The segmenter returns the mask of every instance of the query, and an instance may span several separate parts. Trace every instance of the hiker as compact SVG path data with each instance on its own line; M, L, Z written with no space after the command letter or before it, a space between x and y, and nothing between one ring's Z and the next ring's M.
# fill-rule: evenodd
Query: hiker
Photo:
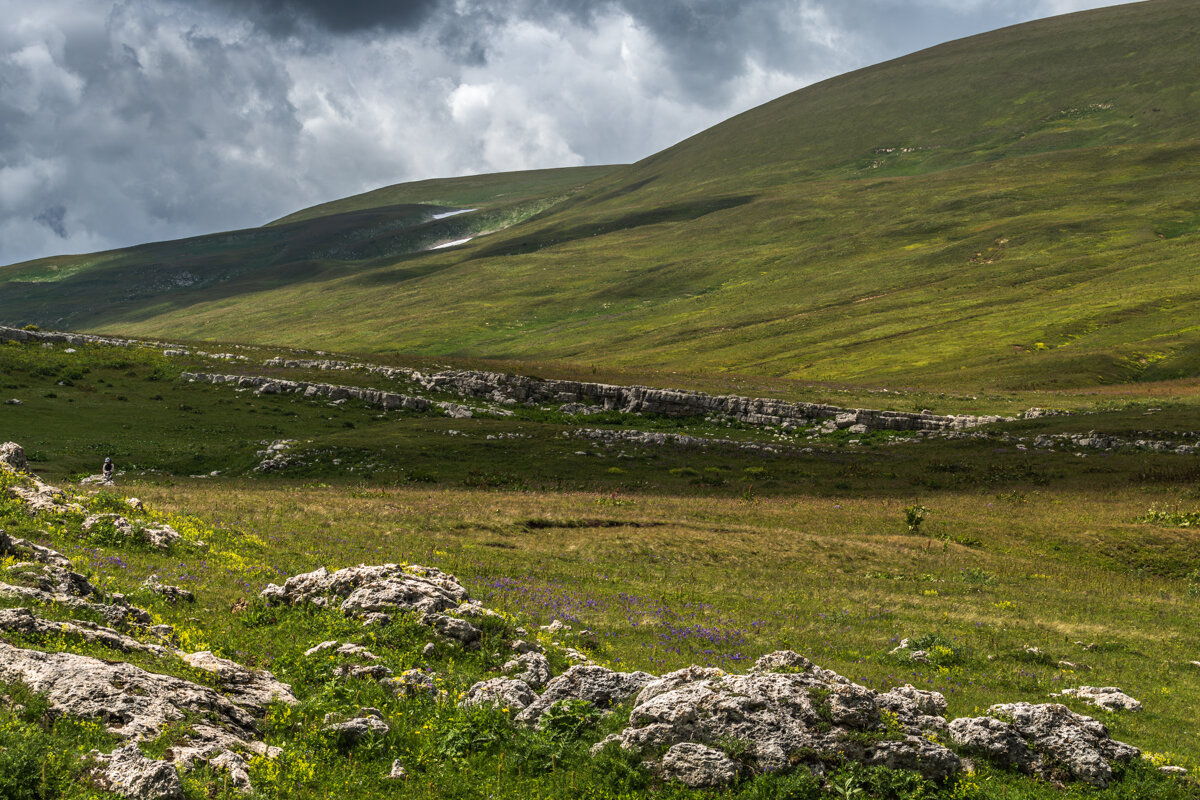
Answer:
M110 457L106 457L102 470L102 477L104 482L111 484L113 481L115 466Z

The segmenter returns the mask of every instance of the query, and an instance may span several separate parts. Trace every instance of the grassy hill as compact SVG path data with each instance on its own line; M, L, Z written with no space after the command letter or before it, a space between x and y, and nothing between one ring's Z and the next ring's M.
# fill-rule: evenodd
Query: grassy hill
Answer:
M302 211L265 228L82 257L48 259L0 269L1 321L69 325L79 329L397 352L743 373L810 380L970 388L1078 387L1111 382L1170 379L1200 375L1200 338L1193 322L1200 297L1190 277L1200 225L1200 103L1191 65L1200 10L1191 2L1159 0L1058 17L960 40L820 83L761 106L629 167L513 174L400 185ZM464 206L481 210L435 221L427 215ZM440 251L423 248L470 236L473 241Z

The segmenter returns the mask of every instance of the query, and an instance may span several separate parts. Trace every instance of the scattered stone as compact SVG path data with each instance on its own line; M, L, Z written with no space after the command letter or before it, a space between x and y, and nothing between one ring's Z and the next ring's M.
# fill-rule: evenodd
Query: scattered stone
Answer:
M557 702L570 699L584 700L602 709L606 709L622 702L637 693L653 680L654 676L644 672L621 673L598 665L576 665L549 682L543 694L521 712L516 719L520 723L534 724Z
M180 587L161 583L160 577L156 574L152 574L141 584L141 588L164 597L172 602L179 601L191 603L195 601L194 593Z
M163 761L152 760L143 755L136 744L130 743L114 750L108 756L92 750L91 756L105 768L95 779L101 788L123 795L134 800L183 800L184 794L182 782L175 766Z
M1177 777L1183 777L1188 775L1189 771L1183 767L1171 765L1164 765L1159 767L1159 772L1166 775Z
M335 676L342 678L358 678L362 679L369 678L379 681L389 677L393 674L391 669L381 664L375 664L373 665L341 665L334 670Z
M390 726L376 715L358 717L344 722L331 722L325 725L321 730L333 735L344 744L351 745L356 744L368 735L386 735L390 730Z
M730 784L738 777L738 765L723 752L704 745L692 742L682 742L672 746L661 758L658 773L666 779L678 781L692 788L714 787Z
M1105 788L1113 778L1112 764L1127 761L1140 755L1137 748L1112 739L1104 725L1092 718L1077 714L1061 704L1045 704L1011 703L990 706L986 717L956 719L949 724L950 738L961 747L984 754L999 764L1049 779L1065 778L1083 781L1098 788Z
M429 657L436 651L436 647L433 642L429 642L423 647L422 652L422 656Z
M436 686L436 673L426 669L409 669L395 677L389 678L380 682L383 687L401 696L430 695L437 695L439 691Z
M109 603L94 603L85 598L54 590L66 586L79 585L74 577L66 576L67 584L59 583L48 590L35 586L0 583L0 597L29 600L42 604L55 603L69 608L88 611L100 614L114 627L126 629L132 626L149 627L153 624L151 615L143 609L130 605L121 593L108 596ZM17 579L42 585L43 580L58 581L53 575L17 572Z
M462 708L470 708L488 706L495 706L514 711L522 711L538 699L536 694L526 682L518 679L500 677L478 682L469 689L466 696L458 705Z
M1123 710L1128 711L1141 711L1142 704L1116 687L1104 687L1081 686L1065 689L1061 692L1051 694L1052 697L1075 697L1107 711Z
M392 764L391 769L387 777L389 779L398 780L407 778L407 773L400 759L395 759Z
M473 647L477 645L483 635L481 630L465 620L441 614L425 614L420 618L422 623L430 626L445 638L466 647Z

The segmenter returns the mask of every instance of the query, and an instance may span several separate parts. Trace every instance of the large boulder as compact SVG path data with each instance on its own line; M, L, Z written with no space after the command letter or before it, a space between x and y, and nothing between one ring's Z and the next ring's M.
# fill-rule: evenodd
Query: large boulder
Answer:
M27 460L23 449L19 444L10 441L0 444L0 468L6 468L15 472L20 472L27 469Z
M1101 789L1113 780L1112 764L1126 762L1141 755L1137 748L1112 739L1104 725L1093 718L1077 714L1061 704L1010 703L990 706L986 717L962 718L950 722L949 733L954 743L966 750L976 752L1003 766L1050 779L1079 780Z
M468 600L468 593L454 577L434 568L417 565L384 564L372 566L364 565L342 569L332 573L323 568L311 572L289 577L282 587L271 583L260 595L272 604L295 605L306 601L324 605L337 598L343 599L342 608L349 613L376 613L400 610L435 612L454 609Z
M942 718L926 714L916 701L902 695L885 695L855 684L786 650L761 659L750 675L732 675L713 668L692 666L667 675L646 685L637 698L626 730L603 741L599 747L615 741L625 749L649 758L687 742L714 747L733 738L745 744L748 766L757 771L784 771L794 766L796 754L807 753L817 762L824 756L836 756L866 764L915 770L930 779L942 781L961 770L961 760L950 750L930 740L929 735L946 726Z

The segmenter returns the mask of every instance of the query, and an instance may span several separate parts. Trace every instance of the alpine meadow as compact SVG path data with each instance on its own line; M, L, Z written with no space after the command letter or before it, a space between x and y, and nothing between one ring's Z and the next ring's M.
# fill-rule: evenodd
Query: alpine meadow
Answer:
M670 800L1120 800L1200 798L1200 324L1200 139L1199 6L1191 0L1151 0L1039 20L948 43L812 85L734 117L637 163L500 173L397 184L298 211L261 227L0 266L0 795L13 800L203 800L332 798Z

